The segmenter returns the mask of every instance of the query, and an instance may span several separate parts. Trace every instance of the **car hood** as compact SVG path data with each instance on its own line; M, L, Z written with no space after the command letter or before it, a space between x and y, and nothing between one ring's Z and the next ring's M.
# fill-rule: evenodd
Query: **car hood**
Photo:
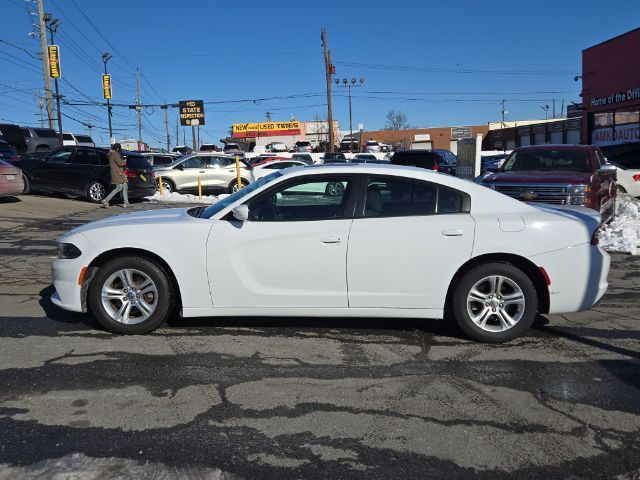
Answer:
M179 225L187 222L202 221L186 213L191 208L171 208L167 209L150 210L119 215L91 222L76 228L67 233L65 236L80 233L87 233L111 227L156 225L160 224L165 225L169 228L180 228Z
M543 171L528 171L526 172L510 171L508 172L497 172L486 176L482 179L482 183L486 184L501 183L520 183L524 184L537 183L561 183L576 184L589 183L589 179L592 174L579 172Z

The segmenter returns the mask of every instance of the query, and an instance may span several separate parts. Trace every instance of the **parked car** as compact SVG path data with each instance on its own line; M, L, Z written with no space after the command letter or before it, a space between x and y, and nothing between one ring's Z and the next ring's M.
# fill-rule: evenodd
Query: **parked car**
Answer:
M27 152L27 143L23 132L18 125L8 124L0 124L0 139L10 144L18 154L22 154Z
M63 146L86 146L95 147L95 144L93 140L90 136L65 132L63 132Z
M467 335L480 341L501 342L513 339L527 330L539 313L564 313L588 309L606 293L610 257L598 245L599 214L589 209L529 205L465 180L420 169L383 165L328 165L293 168L272 173L208 207L140 212L85 224L58 239L58 258L53 261L53 304L74 312L90 311L106 330L128 334L142 334L156 329L180 308L182 317L322 316L343 317L453 318ZM325 190L330 183L344 186L331 194ZM135 249L134 253L122 253L122 249Z
M640 197L640 144L636 143L627 143L601 147L603 153L608 161L617 167L617 187L619 192L627 193L635 197Z
M359 152L360 150L360 146L358 141L356 140L344 139L340 142L339 148L340 152Z
M54 129L46 128L21 127L27 146L27 153L50 151L57 149L61 146L58 134Z
M297 160L289 159L283 159L281 160L275 161L262 164L255 166L252 172L254 181L276 171L296 166L303 166L308 164Z
M14 148L10 144L3 140L0 140L0 159L9 162L16 162L19 158Z
M297 141L295 144L294 151L297 152L306 152L310 153L313 151L313 147L310 141Z
M395 165L412 166L436 171L452 175L455 175L456 169L455 155L448 151L439 150L412 149L395 152L389 162ZM450 153L453 157L445 154L444 152Z
M96 147L69 146L58 149L42 158L29 157L20 160L14 164L22 169L25 182L24 193L36 191L79 195L94 203L100 203L113 188L107 154L109 150ZM126 161L125 174L128 180L129 197L133 199L153 195L156 189L155 179L153 169L147 160L139 153L123 150L122 154Z
M486 152L481 152L481 166L480 171L481 175L490 172L497 172L511 152L490 151Z
M605 222L613 218L615 211L615 203L617 188L615 166L607 163L598 146L582 145L535 145L516 148L508 157L498 172L486 176L481 180L481 184L502 193L523 201L562 205L579 205L588 207L599 212Z
M238 189L235 156L220 154L215 155L198 153L183 158L168 166L160 167L155 169L158 183L162 179L163 190L170 192L180 192L197 191L199 177L202 190L216 193L225 192L233 193ZM245 186L251 184L252 178L251 171L252 167L245 161L241 159L241 183Z
M313 158L310 154L306 153L294 153L291 158L294 160L296 160L306 164L310 165L314 163Z
M347 159L344 153L340 152L326 152L323 156L322 158L324 163L342 163L347 162Z
M267 163L286 160L290 160L290 158L277 156L276 154L271 154L268 156L260 156L256 157L246 160L247 163L252 167L253 167Z
M360 154L355 154L352 160L352 161L355 160L374 161L378 160L376 156L370 153L358 153Z
M373 140L368 140L365 144L364 148L364 152L367 153L374 153L381 152L381 146L377 141Z
M172 153L174 153L182 155L189 155L194 152L193 151L190 147L182 145L177 145L172 149Z
M287 145L282 142L273 142L266 145L266 151L269 152L286 152L289 150L288 149Z
M203 152L220 152L221 150L217 145L210 143L209 144L205 143L200 146L200 151Z
M224 153L229 153L242 152L242 148L241 150L239 143L227 142L229 143L225 143L223 150Z
M141 155L154 167L163 166L168 165L174 162L182 156L179 155L171 154L167 153L163 154L161 153L145 152L141 152Z
M0 197L15 196L22 194L24 190L24 185L23 176L21 170L8 162L0 160Z

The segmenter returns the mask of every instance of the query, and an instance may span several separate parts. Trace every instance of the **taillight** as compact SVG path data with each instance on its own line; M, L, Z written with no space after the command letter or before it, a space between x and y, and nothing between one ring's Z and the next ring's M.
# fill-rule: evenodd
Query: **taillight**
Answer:
M433 170L437 172L439 171L439 166L436 162L433 167Z
M18 155L14 155L10 157L9 156L9 161L12 162L18 161L19 160L19 156Z
M632 175L634 176L632 177L634 181L639 182L640 182L640 174L634 174L636 175Z
M591 240L591 245L598 245L599 243L599 234L600 230L598 229L596 229L593 234Z
M137 174L133 172L131 172L127 169L123 169L125 170L123 171L126 177L131 178L136 178L137 176Z
M155 172L151 171L149 174L149 175L151 178L155 178Z

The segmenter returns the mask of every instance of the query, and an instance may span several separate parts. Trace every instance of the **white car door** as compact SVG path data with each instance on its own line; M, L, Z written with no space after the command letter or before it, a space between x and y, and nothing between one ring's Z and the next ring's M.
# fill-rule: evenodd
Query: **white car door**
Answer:
M349 306L353 308L416 308L443 309L449 283L456 271L471 255L476 224L468 211L469 197L464 193L432 183L398 177L382 176L369 178L363 218L355 218L350 232L347 267L348 275Z
M349 175L327 176L314 175L296 179L278 185L248 201L249 221L241 222L232 219L220 220L213 225L207 246L207 261L211 293L215 307L347 307L346 260L347 245L355 201L352 196L354 177ZM329 188L333 184L347 187L343 188Z

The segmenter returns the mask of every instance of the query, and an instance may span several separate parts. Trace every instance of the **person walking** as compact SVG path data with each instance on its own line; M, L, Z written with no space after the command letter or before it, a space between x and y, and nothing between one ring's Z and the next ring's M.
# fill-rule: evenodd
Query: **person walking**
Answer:
M104 208L109 208L109 202L117 193L122 192L123 200L123 208L129 208L128 193L128 187L127 178L124 173L124 167L126 166L126 162L121 153L121 145L118 143L114 143L108 154L108 158L110 167L111 179L111 183L116 186L102 202Z

